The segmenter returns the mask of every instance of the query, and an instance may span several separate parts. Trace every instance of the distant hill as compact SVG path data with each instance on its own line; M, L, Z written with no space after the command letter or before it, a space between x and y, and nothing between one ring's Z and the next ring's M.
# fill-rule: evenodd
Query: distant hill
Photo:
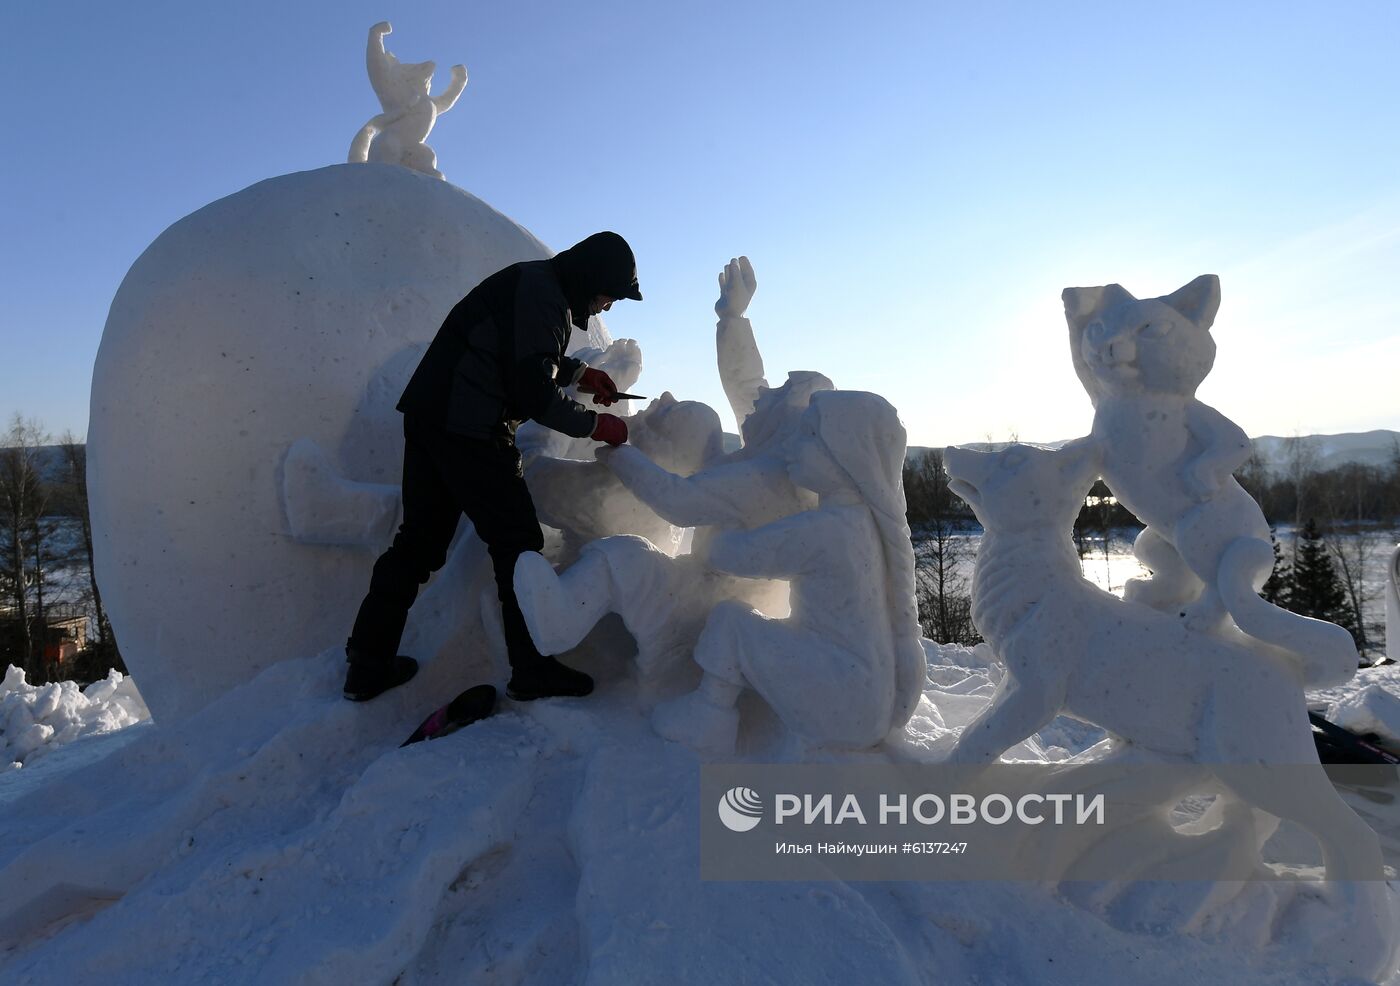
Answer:
M1400 432L1379 429L1367 432L1304 436L1295 440L1303 443L1307 455L1315 456L1314 471L1326 471L1352 463L1386 468L1394 461L1400 441ZM1252 440L1255 449L1268 469L1277 474L1285 473L1290 456L1290 446L1295 439L1287 437L1261 436Z
M1378 429L1369 432L1302 436L1297 439L1314 456L1313 471L1323 472L1353 463L1384 468L1389 467L1396 457L1396 450L1400 445L1400 432ZM1286 469L1293 437L1261 436L1251 440L1265 467L1276 474L1282 474ZM927 447L910 446L906 457L912 461L934 450ZM972 448L986 448L995 446L988 443L965 443ZM1058 442L1043 443L1053 446L1062 444Z

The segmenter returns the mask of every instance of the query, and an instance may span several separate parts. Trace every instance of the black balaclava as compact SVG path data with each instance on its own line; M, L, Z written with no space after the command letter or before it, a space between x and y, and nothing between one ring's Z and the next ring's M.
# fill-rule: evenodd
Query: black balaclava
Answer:
M584 330L588 317L588 305L594 296L603 295L617 299L641 300L634 255L626 240L615 232L606 231L594 234L556 255L552 261L562 284L575 326Z

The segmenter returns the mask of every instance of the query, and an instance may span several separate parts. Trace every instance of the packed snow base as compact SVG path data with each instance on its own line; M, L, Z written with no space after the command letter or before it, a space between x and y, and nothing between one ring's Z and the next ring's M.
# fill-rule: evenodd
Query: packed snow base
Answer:
M623 660L591 641L569 658L599 675L600 691L587 699L504 705L497 715L441 740L399 750L406 729L445 694L494 675L483 659L442 654L408 685L364 706L339 698L344 658L336 651L278 663L177 727L149 729L107 760L40 789L8 810L0 839L0 976L5 982L469 982L600 983L758 981L817 983L1178 983L1200 979L1246 984L1355 982L1314 964L1329 904L1317 883L1299 892L1311 899L1265 950L1140 928L1120 928L1038 886L990 883L701 883L698 878L698 759L691 751L655 736ZM985 702L998 674L985 653L931 644L927 698L905 735L912 749L940 745ZM820 759L755 703L743 710L755 723L738 758L764 762ZM1096 742L1098 731L1060 719L1011 755L1024 759L1062 759ZM857 762L899 755L885 751L845 755Z
M23 669L10 665L0 683L0 773L32 764L57 748L82 738L109 734L149 718L149 711L131 679L114 670L103 680L81 689L74 681L64 681L38 686L27 684Z

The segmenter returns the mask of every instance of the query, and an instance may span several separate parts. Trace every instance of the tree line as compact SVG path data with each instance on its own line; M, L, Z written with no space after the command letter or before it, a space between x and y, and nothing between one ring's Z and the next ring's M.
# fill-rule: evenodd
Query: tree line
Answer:
M1394 547L1393 532L1400 518L1400 442L1395 443L1389 462L1383 465L1348 464L1322 470L1315 444L1305 437L1286 440L1282 464L1270 468L1256 452L1237 473L1238 482L1258 501L1272 529L1289 524L1290 533L1274 541L1276 567L1262 593L1270 601L1301 614L1337 623L1351 631L1366 664L1384 652L1383 628L1368 620L1377 587L1365 579L1365 572ZM948 489L941 451L934 449L906 460L903 476L908 518L915 545L919 618L925 635L940 642L973 645L981 639L971 619L971 562L981 530L969 507ZM1129 538L1143 526L1100 479L1087 494L1072 533L1082 559L1098 543L1106 553L1116 531Z
M60 677L89 681L104 677L110 668L126 671L102 602L93 567L93 539L88 502L85 445L68 431L55 444L37 421L14 414L6 432L0 434L0 667L10 663L23 669L31 683L41 683ZM53 659L73 649L63 646L54 624L62 618L87 620L86 646L62 663Z

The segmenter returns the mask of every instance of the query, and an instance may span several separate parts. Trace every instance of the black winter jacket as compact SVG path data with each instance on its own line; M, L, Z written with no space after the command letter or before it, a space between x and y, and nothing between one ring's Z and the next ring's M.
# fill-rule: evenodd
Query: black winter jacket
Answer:
M486 278L451 310L407 386L396 409L444 427L447 431L474 438L512 438L519 423L527 419L576 438L592 434L597 414L561 392L580 377L586 364L564 355L576 316L566 295L566 276L557 259L516 263ZM576 319L586 324L586 309Z

